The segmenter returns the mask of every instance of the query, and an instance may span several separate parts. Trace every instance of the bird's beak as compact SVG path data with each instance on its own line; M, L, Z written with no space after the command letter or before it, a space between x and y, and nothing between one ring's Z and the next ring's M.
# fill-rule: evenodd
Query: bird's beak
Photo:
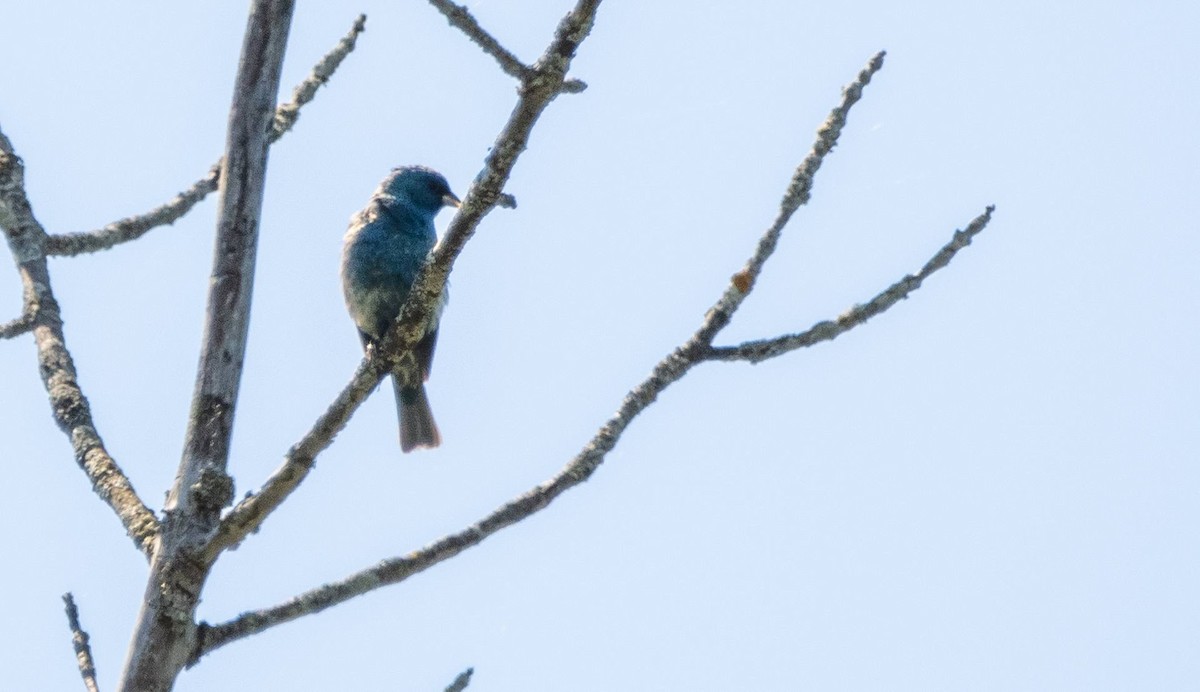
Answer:
M461 207L461 200L450 191L443 196L442 201L443 205L457 208Z

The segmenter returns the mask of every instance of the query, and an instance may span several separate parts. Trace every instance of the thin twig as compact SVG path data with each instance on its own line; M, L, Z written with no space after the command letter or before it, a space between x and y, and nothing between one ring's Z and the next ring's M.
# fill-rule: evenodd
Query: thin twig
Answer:
M844 88L841 102L830 113L817 132L817 137L806 157L797 168L782 199L777 217L760 239L754 253L739 272L733 275L723 296L707 314L703 325L697 335L706 347L711 345L712 340L729 322L735 312L753 289L766 262L773 253L784 228L796 210L810 199L815 175L826 157L833 149L844 127L850 110L859 99L875 73L882 69L885 52L880 50L857 76L856 80Z
M735 346L710 348L704 355L704 359L727 361L743 360L756 363L785 354L791 351L833 339L887 310L919 288L926 279L935 272L947 266L956 253L971 243L972 239L986 228L995 206L988 206L983 214L974 219L965 229L956 231L951 241L944 246L914 275L907 275L865 303L856 305L835 319L817 323L802 333L786 335L770 339L750 341Z
M72 594L68 592L63 597L67 618L72 634L72 640L79 670L88 692L98 692L98 685L96 679L96 671L87 633L83 630L79 620L77 608Z
M359 35L365 31L366 14L360 14L356 19L351 29L328 54L317 63L307 77L294 89L292 100L277 107L272 120L271 131L268 141L274 143L293 127L299 116L300 109L313 100L319 88L327 83L343 61L354 49Z
M389 559L337 582L326 584L273 607L244 613L230 621L216 625L202 625L194 661L210 651L230 642L305 615L314 613L386 585L400 582L458 554L504 528L517 523L548 506L558 496L588 479L614 447L628 425L664 391L706 357L713 337L727 322L718 323L714 314L724 307L732 313L740 304L740 300L727 306L728 296L726 292L706 315L700 327L688 340L659 362L648 377L627 394L617 411L574 458L554 476L500 507L478 522L457 533L449 535L405 556ZM830 128L827 121L822 135L802 170L815 171L824 155L832 148L842 126ZM752 260L760 268L775 244L760 241L758 252ZM836 110L838 123L844 123L846 112L858 97L857 93L852 100L843 102ZM785 208L799 198L794 185L784 199ZM858 93L877 66L859 75ZM766 236L777 236L780 229L774 225L766 231ZM559 33L560 38L570 33L568 29Z
M515 78L523 83L535 75L534 70L525 64L482 27L466 7L447 0L429 0L430 4L445 16L450 25L460 30L486 53L496 60L503 72ZM566 79L560 91L567 93L580 93L586 89L586 83L576 79Z
M445 16L449 24L463 32L487 54L494 58L505 73L521 81L525 81L531 69L504 47L482 27L466 7L447 0L429 0L430 4Z
M186 214L209 194L217 189L221 165L220 160L210 168L207 174L167 203L144 214L125 218L93 231L49 235L46 244L46 254L58 256L71 256L105 250L122 243L135 240L156 227L172 224ZM344 59L355 47L357 38L365 29L366 15L359 15L351 29L328 54L318 62L310 73L294 90L292 100L277 107L272 120L269 142L274 143L292 128L299 117L300 108L313 100L318 89L327 82Z
M474 671L473 668L468 668L457 676L455 680L445 689L445 692L461 692L467 688L469 684Z
M560 23L554 39L538 64L537 75L521 93L514 109L491 151L485 167L464 195L461 208L414 283L396 324L370 361L361 364L352 380L306 435L289 450L282 465L257 492L240 501L224 518L205 551L206 558L212 560L222 551L239 543L258 528L266 518L307 476L317 455L328 446L356 409L395 363L401 353L412 348L423 335L427 317L440 302L441 293L456 259L484 217L501 202L503 188L519 155L526 148L530 132L542 112L558 93L577 47L587 36L601 0L579 0L578 4Z
M32 330L34 323L34 312L28 312L20 317L6 323L0 324L0 339L6 339L15 337L28 332Z
M34 327L38 311L38 285L29 281L23 281L22 294L22 316L0 326L0 339L12 338L31 331ZM9 209L10 204L0 200L0 228L17 228L17 216ZM24 252L29 255L31 261L35 261L42 251L36 242L26 242ZM0 149L0 156L11 156L15 158L17 166L21 166L21 161L11 149L11 145L6 139ZM23 180L16 181L17 189L8 193L19 198L24 198ZM30 240L42 237L32 230L25 237ZM23 179L23 168L15 173Z
M211 562L222 551L237 545L247 536L257 530L262 523L299 485L311 470L317 456L332 443L334 437L347 423L354 412L375 388L388 371L382 359L362 361L350 381L302 439L289 449L282 464L266 481L258 492L249 495L238 503L225 517L206 548L204 560Z
M24 166L9 140L0 131L0 220L22 282L26 310L32 310L31 325L38 354L39 373L49 397L55 422L71 442L76 460L89 479L96 494L113 509L136 546L149 558L154 539L159 534L159 521L138 496L128 478L107 451L94 423L88 402L79 385L73 359L66 346L59 307L53 293L44 249L46 238L44 229L34 215L24 187Z
M246 612L230 621L215 625L202 624L194 661L213 650L231 642L305 615L313 614L375 589L402 581L458 554L504 528L513 525L544 508L565 491L587 480L614 446L627 425L668 386L682 377L696 361L677 350L656 366L651 375L626 396L619 410L572 461L552 478L502 506L478 522L457 533L449 535L403 557L389 559L340 581L321 586L279 605L256 611Z
M220 161L200 179L166 203L144 214L119 220L94 231L56 234L48 236L46 250L49 256L72 256L105 250L119 244L135 240L154 228L172 224L186 214L210 193L216 190L220 172Z

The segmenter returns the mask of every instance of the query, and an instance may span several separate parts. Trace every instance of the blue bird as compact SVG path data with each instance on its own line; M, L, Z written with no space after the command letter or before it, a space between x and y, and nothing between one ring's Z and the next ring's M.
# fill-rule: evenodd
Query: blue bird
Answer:
M365 208L352 217L344 242L341 269L344 296L348 310L358 329L364 350L376 348L395 320L419 271L437 241L433 219L442 207L461 205L444 177L432 169L420 166L407 166L395 169L381 182ZM444 292L442 302L430 317L424 336L410 353L404 355L391 373L397 403L402 451L438 447L441 438L430 409L424 382L428 378L437 338L440 316L446 300Z

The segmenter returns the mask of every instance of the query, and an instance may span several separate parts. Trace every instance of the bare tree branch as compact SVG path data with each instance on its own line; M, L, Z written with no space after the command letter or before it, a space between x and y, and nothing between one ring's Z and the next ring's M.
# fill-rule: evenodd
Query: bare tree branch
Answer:
M0 324L0 339L5 339L12 338L31 331L34 325L34 314L31 312L27 312L20 317L6 323Z
M986 228L995 206L988 206L983 214L974 219L965 229L956 231L951 241L940 249L915 275L907 275L865 303L853 307L833 320L819 322L804 332L768 339L745 342L736 346L710 348L704 356L706 360L720 360L724 361L743 360L755 363L782 355L791 351L833 339L887 310L919 288L930 275L948 265L957 252L970 244L972 239Z
M142 501L121 469L107 451L95 427L88 402L79 385L73 359L66 346L59 307L53 293L44 249L46 238L45 231L34 215L24 189L24 166L8 139L0 131L0 221L21 278L26 308L38 353L39 372L48 395L56 424L70 438L76 460L88 477L96 494L112 508L136 546L148 557L160 528L158 520Z
M457 676L455 680L445 690L445 692L461 692L467 688L474 671L473 668L468 668Z
M200 179L166 203L142 215L121 219L95 231L57 234L47 237L47 255L72 256L105 250L119 244L137 239L156 227L172 224L186 214L216 188L220 172L219 161Z
M272 121L269 142L274 143L293 127L299 116L300 109L315 98L316 93L321 86L325 85L346 57L354 50L359 35L365 31L366 14L360 14L356 19L351 29L328 54L317 63L307 77L294 89L292 100L277 107Z
M810 200L814 176L838 140L850 110L861 97L862 91L876 72L882 69L885 52L881 51L874 56L853 82L844 88L841 103L831 111L824 123L818 128L817 138L808 154L798 167L781 201L779 212L775 220L760 239L755 251L742 270L733 276L724 294L707 314L703 324L696 336L705 347L709 346L717 334L728 325L733 315L752 290L766 262L773 253L784 228L796 210Z
M398 583L462 552L502 529L512 525L547 507L557 496L587 480L601 464L629 424L668 387L709 356L713 337L725 326L754 282L750 277L740 289L738 277L705 316L699 329L684 343L658 363L647 378L628 393L617 411L585 446L558 474L500 507L467 529L444 537L405 556L388 559L337 582L326 584L278 605L242 614L230 621L216 625L202 624L193 663L205 654L225 644L297 618L314 613L386 585ZM860 98L862 88L882 65L880 53L858 76L857 80L843 91L843 99L819 130L817 141L799 168L783 199L780 218L766 231L744 272L756 277L775 246L780 232L797 207L808 199L812 175L835 144L850 108ZM403 315L399 324L401 337L415 339L405 330L408 315ZM455 223L468 212L469 192ZM425 276L438 260L435 252L434 264L426 267ZM560 37L571 34L560 27ZM447 241L455 229L453 222Z
M172 224L185 215L209 194L217 189L222 164L218 161L207 174L167 203L144 214L125 218L94 231L49 235L46 244L46 255L71 256L105 250L122 243L135 240L156 227ZM299 110L314 98L318 89L328 81L344 59L355 47L358 36L365 30L366 15L359 15L351 29L330 52L317 63L311 72L294 90L292 100L277 107L272 120L269 141L273 144L292 128L299 117Z
M86 688L90 692L98 692L98 687L96 679L96 671L87 633L83 630L79 620L77 608L72 594L68 592L63 597L67 618L72 634L72 640L77 660L78 667Z
M204 559L211 562L224 550L236 545L251 533L255 532L266 518L298 487L311 469L317 455L331 444L335 435L346 425L353 413L389 371L382 359L361 362L353 377L305 436L288 450L283 463L267 480L259 491L244 498L226 515L205 550Z
M466 7L447 0L428 0L432 5L447 18L449 24L463 32L486 53L494 58L505 73L521 81L525 81L531 69L512 53L505 48L481 26Z
M482 220L503 198L502 190L520 153L526 148L531 131L541 113L560 91L572 58L591 27L601 0L579 0L578 4L560 23L554 39L534 69L535 74L521 91L518 102L488 156L485 169L479 174L464 196L461 208L410 290L407 300L396 325L369 361L361 364L352 380L304 438L290 449L282 465L266 482L260 490L239 502L226 516L204 552L206 559L212 560L223 550L239 543L258 528L269 514L301 483L311 469L315 456L327 447L355 410L406 350L411 349L423 335L425 320L439 302L444 285L455 260Z
M235 81L221 181L215 254L211 276L200 359L181 464L165 505L166 523L152 560L149 580L120 686L121 692L167 692L188 660L196 635L195 610L211 565L203 560L203 549L234 489L226 468L245 351L272 116L294 5L293 0L257 0L252 4Z
M458 5L448 0L428 0L431 4L446 17L450 25L459 29L464 33L486 53L494 58L505 73L524 83L534 76L534 71L503 46L483 28L465 6ZM576 79L569 79L564 81L561 91L569 93L579 93L586 89L586 84Z
M819 323L805 332L717 348L712 344L752 291L791 216L810 198L815 174L837 142L849 112L884 62L879 52L844 90L841 101L818 130L816 142L792 177L776 217L741 270L737 272L691 336L655 365L648 377L628 392L617 411L558 473L458 532L273 606L215 625L195 622L196 610L209 572L221 553L246 539L301 484L317 458L402 355L417 343L463 248L495 206L516 206L503 189L542 112L559 94L583 92L587 84L567 76L577 50L590 33L601 0L579 0L556 28L553 40L533 65L525 64L484 29L465 7L448 0L428 1L520 84L519 98L442 241L429 256L387 338L360 363L349 383L259 490L221 516L233 496L233 482L226 470L245 350L266 165L270 145L293 127L300 112L355 46L367 18L360 14L350 31L295 90L291 101L273 108L295 0L253 0L236 80L224 157L203 178L165 204L145 214L123 219L96 231L48 236L33 214L24 189L23 164L0 131L0 222L24 285L22 316L0 325L0 340L33 331L42 375L58 424L71 438L79 464L142 551L151 558L151 571L119 690L170 691L181 669L225 644L403 580L452 557L549 506L561 494L587 480L605 460L631 422L696 365L712 360L758 362L840 335L892 307L945 266L987 226L994 208L990 206L917 271L834 320ZM64 340L59 308L50 287L46 256L79 254L106 249L178 220L216 188L222 191L203 342L184 451L161 524L138 496L97 435ZM82 678L90 691L97 690L92 654L70 593L63 596ZM446 690L466 690L474 670L468 667Z
M400 582L472 547L497 531L520 521L549 505L552 500L570 488L587 480L615 445L626 426L668 386L682 377L695 362L695 357L682 353L682 347L671 354L656 366L650 377L629 393L618 411L575 458L554 477L502 506L480 521L457 533L449 535L403 557L389 559L338 582L330 583L300 595L282 604L261 610L243 613L230 621L216 625L202 624L193 663L209 652L231 642L305 615L313 614L383 586Z

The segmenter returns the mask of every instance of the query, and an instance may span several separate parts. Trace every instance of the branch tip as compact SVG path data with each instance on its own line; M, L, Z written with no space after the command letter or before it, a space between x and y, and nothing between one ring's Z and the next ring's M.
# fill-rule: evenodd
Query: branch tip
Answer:
M572 78L564 81L561 87L562 93L575 94L581 93L587 89L588 87L587 83L578 79Z
M329 53L324 56L313 68L310 73L293 91L292 100L277 107L273 115L270 134L268 140L272 143L276 141L292 128L299 117L299 112L302 107L312 101L318 89L326 84L344 60L355 48L359 35L365 31L366 15L361 13L355 20L350 30Z
M78 667L86 689L90 692L98 692L98 685L96 679L96 671L87 633L83 630L79 620L78 610L72 594L68 591L62 598L65 604L65 609L69 627L72 633L72 640Z
M459 674L451 684L445 688L445 692L461 692L467 688L474 671L473 668L467 668L466 670Z
M767 339L748 341L736 346L709 348L704 355L704 360L729 361L745 361L755 364L795 350L831 340L888 310L915 291L934 273L947 266L959 251L971 244L972 240L988 226L995 208L992 204L964 228L955 231L950 241L929 259L916 274L906 275L864 303L856 304L834 319L818 322L804 332Z
M760 238L754 253L746 262L742 270L735 274L726 290L708 312L702 325L693 337L690 348L696 353L709 353L714 339L730 322L742 303L753 289L767 261L773 254L784 229L796 211L810 199L815 176L825 158L833 149L839 138L851 108L860 100L863 89L878 70L882 68L884 52L880 52L873 56L853 82L843 88L841 102L831 110L825 121L819 126L816 139L805 157L797 167L780 201L777 217Z

